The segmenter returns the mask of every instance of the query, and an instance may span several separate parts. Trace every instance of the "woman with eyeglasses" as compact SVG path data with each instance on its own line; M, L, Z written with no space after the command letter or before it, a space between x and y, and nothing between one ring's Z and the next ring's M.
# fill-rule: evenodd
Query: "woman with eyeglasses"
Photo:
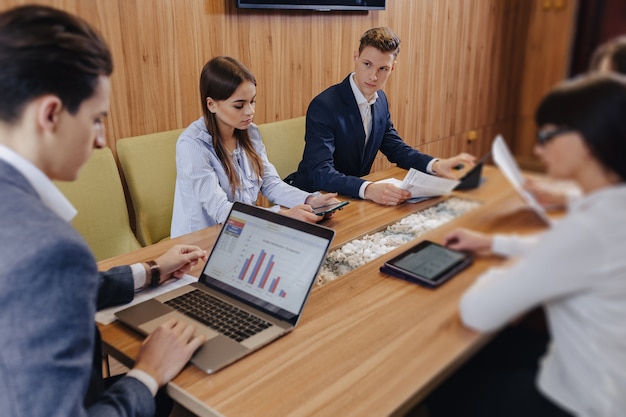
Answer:
M622 35L611 39L597 47L594 51L590 60L589 68L589 72L614 73L626 74L626 36ZM561 209L567 207L570 202L580 197L580 190L575 187L569 187L562 183L552 184L549 182L532 178L528 178L524 186L537 200L540 204L549 209Z
M536 121L539 131L536 151L552 178L575 181L584 195L570 206L569 213L539 237L491 236L465 229L456 230L444 237L444 243L451 248L467 251L490 252L503 256L518 257L505 267L489 269L465 292L460 302L460 317L466 326L479 332L493 332L538 307L542 307L547 320L547 346L541 344L541 338L516 326L508 326L490 345L431 397L428 403L432 417L441 416L623 416L626 408L626 78L621 76L596 74L562 84L553 89L541 102L536 113Z

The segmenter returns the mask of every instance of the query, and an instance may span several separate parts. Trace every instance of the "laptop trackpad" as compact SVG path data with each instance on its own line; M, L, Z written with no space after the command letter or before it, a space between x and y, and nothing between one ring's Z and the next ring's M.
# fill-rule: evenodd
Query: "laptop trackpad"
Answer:
M231 363L252 351L225 336L221 336L212 339L204 344L201 348L196 351L191 360L193 364L208 373L212 373Z
M249 352L249 349L234 341L203 325L179 312L173 311L168 313L141 325L140 329L148 334L152 332L164 322L171 318L174 318L192 325L196 326L196 334L203 334L207 337L207 341L194 353L191 362L198 367L208 373L212 373L217 370L229 364Z
M220 334L210 328L199 323L195 320L184 315L184 314L174 311L158 317L139 326L141 330L148 334L150 334L159 326L170 318L174 318L178 320L194 326L197 328L195 334L201 334L205 335L207 340L212 339Z

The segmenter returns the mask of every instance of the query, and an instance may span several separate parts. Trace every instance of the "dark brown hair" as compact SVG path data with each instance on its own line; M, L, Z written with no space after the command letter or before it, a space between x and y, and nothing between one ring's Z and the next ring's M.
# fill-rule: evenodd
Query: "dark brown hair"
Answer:
M243 82L248 81L256 85L256 80L251 72L240 62L233 58L225 56L219 56L210 60L205 64L200 77L200 96L206 128L212 137L212 141L217 155L224 167L231 185L233 192L240 186L240 181L234 167L232 159L224 147L218 131L216 116L208 110L206 100L209 97L216 101L227 100ZM243 149L252 163L254 170L259 179L263 176L263 162L253 147L247 130L235 129L235 136L239 144Z
M44 6L31 5L18 7L0 13L0 120L11 123L19 119L25 106L29 101L46 94L53 94L59 98L70 114L75 114L84 100L92 96L98 84L98 77L102 75L109 76L113 70L112 58L108 47L101 35L82 19L60 10Z

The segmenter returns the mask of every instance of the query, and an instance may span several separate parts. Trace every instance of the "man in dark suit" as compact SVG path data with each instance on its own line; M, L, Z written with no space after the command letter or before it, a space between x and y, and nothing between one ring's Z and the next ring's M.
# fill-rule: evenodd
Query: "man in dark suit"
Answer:
M154 394L180 371L203 341L203 337L194 337L194 327L171 320L146 339L130 372L109 387L102 378L98 331L93 319L97 308L132 300L135 290L145 285L157 285L173 276L179 277L207 255L199 247L176 245L150 265L140 264L115 268L99 274L95 260L84 241L69 223L76 211L53 184L52 180L73 181L94 148L104 146L103 119L108 110L112 64L111 55L105 41L83 20L58 10L42 6L25 6L0 12L0 196L0 240L2 244L0 282L0 416L154 416L156 409Z
M307 111L306 122L305 147L302 160L291 184L308 191L322 190L370 200L386 205L397 205L411 197L409 192L393 185L371 183L359 178L369 173L377 152L381 151L392 162L405 169L415 168L421 171L454 179L452 168L460 163L472 165L475 157L464 153L448 159L437 159L421 153L408 145L400 138L391 121L387 98L382 89L395 65L400 46L400 40L389 28L381 27L368 30L362 35L358 52L354 53L355 71L339 84L332 86L313 99Z

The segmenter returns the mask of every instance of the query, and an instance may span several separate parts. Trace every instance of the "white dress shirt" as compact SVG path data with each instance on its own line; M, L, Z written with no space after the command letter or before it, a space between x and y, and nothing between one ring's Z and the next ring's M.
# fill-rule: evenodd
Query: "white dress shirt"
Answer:
M364 128L365 136L365 142L366 144L371 133L372 126L371 107L376 101L378 98L378 94L376 91L370 100L367 100L365 96L361 92L358 87L354 79L356 73L352 73L349 79L351 87L359 108Z

